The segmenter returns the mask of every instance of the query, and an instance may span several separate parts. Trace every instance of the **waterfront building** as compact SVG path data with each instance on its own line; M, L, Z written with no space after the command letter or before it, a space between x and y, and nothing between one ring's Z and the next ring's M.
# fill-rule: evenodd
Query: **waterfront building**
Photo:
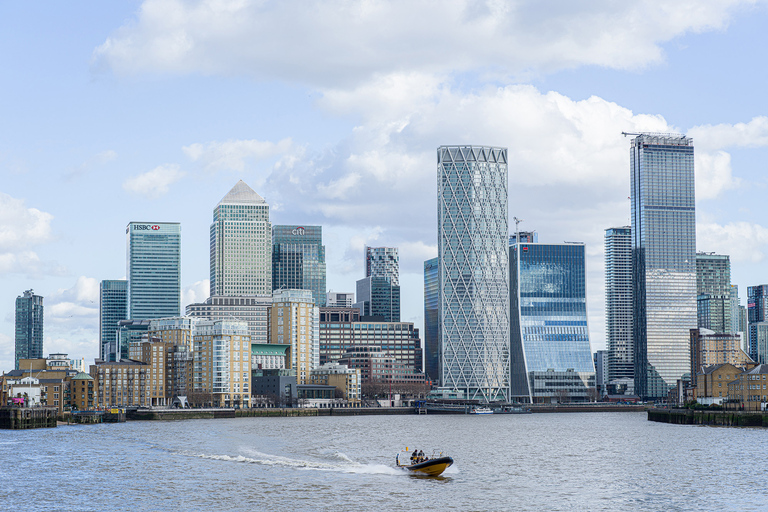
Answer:
M697 370L695 382L695 399L699 404L708 405L716 404L722 405L723 401L727 399L728 395L729 384L737 380L739 375L744 371L744 366L738 367L728 363L722 363L713 365L705 366Z
M185 310L186 315L190 317L212 320L238 320L247 322L249 334L252 343L263 344L268 342L268 310L272 302L272 297L271 296L217 296L209 297L205 302L189 304Z
M747 287L748 338L749 343L748 352L753 360L758 361L760 357L758 342L758 324L768 321L768 285L759 285Z
M181 312L181 227L179 223L165 222L130 222L126 228L127 246L128 305L127 318L137 320L179 316Z
M185 347L189 350L192 350L193 336L198 319L193 317L173 317L171 318L163 318L151 320L147 331L150 338L156 338L164 342Z
M273 291L273 300L269 317L270 327L269 343L286 344L291 346L285 368L296 371L297 384L307 384L309 380L309 371L319 366L319 309L315 306L311 290L302 290L285 289Z
M103 360L106 362L114 361L118 361L130 358L130 345L135 342L139 342L146 337L148 332L151 321L150 319L140 320L129 319L118 321L117 338L115 352L110 351Z
M354 306L355 300L355 294L350 292L327 292L326 297L326 307L335 307L350 308Z
M423 354L418 328L415 328L413 323L405 322L383 322L360 318L357 310L341 308L320 308L319 337L320 365L342 359L350 348L362 346L376 346L388 351L398 363L422 374Z
M90 367L90 375L94 380L95 397L97 408L140 407L149 405L145 394L147 390L147 373L148 365L143 362L127 359L123 359L119 361L105 361L98 359Z
M510 346L512 395L516 400L538 402L587 401L590 397L589 389L595 388L595 370L590 346L586 304L585 245L580 243L546 244L521 243L510 248L509 264L510 272L510 319L511 341Z
M314 303L320 307L324 307L326 303L326 272L325 247L322 242L322 226L274 225L272 229L272 290L285 289L302 289L311 290Z
M394 285L399 287L399 259L398 248L390 247L373 247L365 246L365 277L378 277L386 279Z
M605 305L606 343L608 351L608 373L606 377L606 383L611 394L634 394L634 344L632 332L633 322L633 310L631 230L629 226L606 228L604 237L605 253Z
M290 345L284 344L261 344L251 343L251 362L252 374L258 371L271 370L282 370L286 369L286 365L287 355Z
M729 256L698 252L696 256L697 290L697 305L698 327L712 330L721 333L728 333L732 332L731 311L731 298L730 265Z
M739 374L737 378L728 384L728 403L729 408L736 408L747 411L764 411L768 402L768 364L760 364L752 368L747 370Z
M690 367L689 330L697 326L694 148L692 139L682 135L643 133L631 140L631 226L633 269L633 336L635 355L635 393L644 398L665 398L678 381L689 376Z
M405 385L423 386L425 382L425 375L409 366L398 361L396 357L378 345L361 345L349 347L337 363L360 371L361 383L365 384L370 383L388 386L397 385L401 387Z
M387 278L383 277L369 276L357 281L356 284L356 289L358 301L352 306L360 310L360 316L366 316L377 317L383 321L392 322L400 322L400 286L394 284Z
M247 324L243 321L225 320L199 320L193 339L193 391L188 400L194 404L210 404L217 407L250 407L251 345Z
M438 382L440 378L439 319L439 290L438 273L439 267L438 258L433 258L424 262L424 370L428 379L434 382Z
M334 362L330 362L310 371L310 384L319 385L334 386L337 391L336 395L351 403L352 405L359 404L361 397L361 373L359 368L349 368L348 366Z
M99 357L103 360L110 360L110 354L114 355L118 352L117 345L118 322L128 319L128 280L102 280L100 284L99 321L99 341L100 353Z
M47 358L19 359L19 368L0 375L0 404L6 404L8 399L14 397L18 394L30 393L24 390L20 379L33 379L23 381L33 386L39 386L38 390L33 389L32 393L37 397L32 400L46 407L56 407L59 413L63 412L68 404L65 399L70 379L79 373L72 365L72 360L68 358L66 353L49 354ZM11 389L12 385L19 388Z
M24 359L37 359L42 358L43 354L44 315L43 296L37 295L30 289L16 298L15 307L15 368L19 369L19 360Z
M741 349L741 338L738 334L728 333L719 333L703 328L690 330L691 384L696 387L697 375L703 368L721 364L730 364L742 368L752 363L752 359Z
M84 372L80 372L69 379L65 394L65 406L74 411L83 411L95 409L96 399L95 390L96 390L94 378Z
M507 148L475 146L441 146L437 149L438 177L438 261L441 386L450 391L463 391L467 399L477 399L484 402L510 399L509 306Z
M272 229L269 217L269 206L263 198L240 180L217 205L213 212L213 222L210 228L210 296L270 296L272 292Z

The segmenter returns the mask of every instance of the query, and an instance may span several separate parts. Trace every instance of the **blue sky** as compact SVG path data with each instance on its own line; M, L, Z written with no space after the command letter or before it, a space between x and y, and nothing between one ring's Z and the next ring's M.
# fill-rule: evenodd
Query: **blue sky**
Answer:
M620 131L678 131L693 136L696 149L698 250L731 255L733 283L739 285L743 304L747 286L767 283L768 228L764 219L768 133L765 92L766 3L756 1L588 2L442 1L409 2L281 2L148 0L144 2L1 3L0 8L0 310L0 369L13 367L14 298L30 287L46 297L45 353L62 351L90 361L98 354L98 281L125 277L125 227L129 221L181 221L184 304L206 298L208 287L208 231L214 206L240 178L270 202L273 223L322 224L327 249L329 290L350 292L363 273L363 244L400 247L404 319L423 325L422 261L436 255L436 147L441 144L483 144L509 147L510 215L525 219L520 229L536 229L540 242L581 241L587 243L588 307L593 351L604 347L603 229L629 223L629 142Z

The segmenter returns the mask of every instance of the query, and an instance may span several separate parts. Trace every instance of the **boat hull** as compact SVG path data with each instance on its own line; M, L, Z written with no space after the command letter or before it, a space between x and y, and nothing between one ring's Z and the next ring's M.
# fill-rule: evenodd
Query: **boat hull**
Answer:
M404 465L399 466L400 468L405 469L415 474L431 476L438 476L444 472L449 467L453 464L453 459L450 457L438 457L440 458L431 459L427 461L416 464L406 466Z

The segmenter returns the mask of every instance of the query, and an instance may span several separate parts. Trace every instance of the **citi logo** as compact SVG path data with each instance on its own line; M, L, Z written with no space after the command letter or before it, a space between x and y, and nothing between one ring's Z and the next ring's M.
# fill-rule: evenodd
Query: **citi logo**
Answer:
M297 227L292 230L292 234L295 235L305 235L305 229L302 227Z

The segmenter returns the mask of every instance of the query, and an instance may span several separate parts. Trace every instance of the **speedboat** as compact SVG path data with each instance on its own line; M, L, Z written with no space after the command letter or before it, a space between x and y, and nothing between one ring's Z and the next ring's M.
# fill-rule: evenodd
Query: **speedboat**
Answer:
M433 476L439 476L449 467L454 463L452 457L443 456L441 451L438 455L433 454L433 457L425 457L421 460L417 460L410 464L401 464L398 453L396 460L397 467L408 471L416 475ZM406 448L405 456L408 456Z
M469 414L493 414L493 410L487 407L475 407L470 410Z

